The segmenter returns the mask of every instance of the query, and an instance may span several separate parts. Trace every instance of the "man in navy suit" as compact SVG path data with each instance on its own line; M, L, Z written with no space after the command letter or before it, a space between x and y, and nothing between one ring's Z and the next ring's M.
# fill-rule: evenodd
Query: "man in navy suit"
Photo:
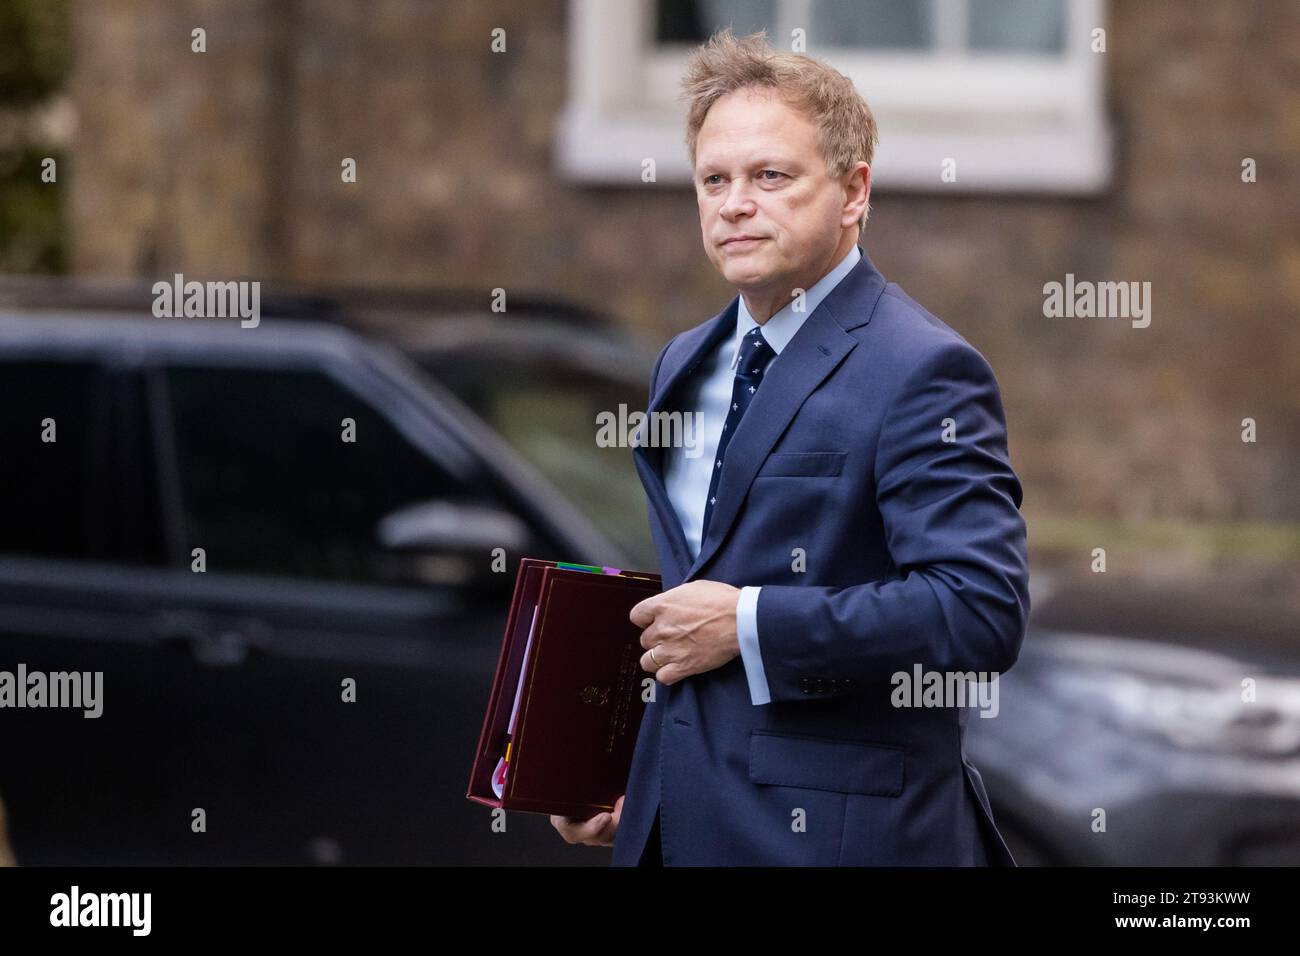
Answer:
M698 450L639 442L633 453L646 495L665 590L632 609L656 692L644 713L625 795L613 810L586 820L551 818L567 841L614 846L614 865L1015 865L994 823L983 783L964 753L969 706L899 688L921 674L952 690L952 679L983 678L986 690L1018 657L1030 604L1021 486L1010 465L1003 407L992 370L977 349L882 276L857 242L867 214L876 131L872 113L847 78L815 59L773 51L761 36L739 39L723 32L698 51L684 85L692 103L687 134L706 254L739 294L720 314L668 342L651 372L649 413L702 414Z

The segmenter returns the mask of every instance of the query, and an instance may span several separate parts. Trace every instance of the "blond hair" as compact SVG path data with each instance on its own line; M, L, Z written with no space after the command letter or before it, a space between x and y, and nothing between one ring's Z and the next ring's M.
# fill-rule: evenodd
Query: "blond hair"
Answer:
M728 27L718 31L694 53L682 82L682 98L689 101L686 141L691 166L695 164L698 135L709 109L724 95L747 88L771 89L791 106L805 113L818 129L818 143L827 166L833 176L844 175L860 161L872 164L878 139L875 119L870 109L849 78L822 61L806 55L780 52L771 47L763 30L738 39ZM859 223L860 230L869 215L869 207Z

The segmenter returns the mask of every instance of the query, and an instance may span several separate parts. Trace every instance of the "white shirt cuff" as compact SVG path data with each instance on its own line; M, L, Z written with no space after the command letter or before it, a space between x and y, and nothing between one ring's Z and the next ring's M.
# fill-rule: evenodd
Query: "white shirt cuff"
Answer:
M770 703L771 699L760 652L756 616L760 587L741 587L736 614L736 626L741 655L747 678L752 704L756 706Z

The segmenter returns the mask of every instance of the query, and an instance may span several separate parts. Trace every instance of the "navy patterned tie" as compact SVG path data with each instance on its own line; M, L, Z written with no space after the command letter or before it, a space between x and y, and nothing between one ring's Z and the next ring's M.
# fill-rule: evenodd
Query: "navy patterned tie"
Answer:
M715 506L725 453L738 425L761 383L764 371L776 353L764 339L760 329L756 327L743 336L733 386L732 400L722 429L705 506L701 543L706 539L712 512Z

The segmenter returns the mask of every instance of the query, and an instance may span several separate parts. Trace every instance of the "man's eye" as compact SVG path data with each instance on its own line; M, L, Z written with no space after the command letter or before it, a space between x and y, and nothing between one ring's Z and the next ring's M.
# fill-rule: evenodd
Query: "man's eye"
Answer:
M771 173L773 177L768 179L768 181L774 181L774 179L782 177L784 174L778 171L769 169L765 169L760 172L760 176L766 177L766 174Z
M706 185L710 185L715 184L716 181L720 180L719 174L712 174L705 177L703 181Z

